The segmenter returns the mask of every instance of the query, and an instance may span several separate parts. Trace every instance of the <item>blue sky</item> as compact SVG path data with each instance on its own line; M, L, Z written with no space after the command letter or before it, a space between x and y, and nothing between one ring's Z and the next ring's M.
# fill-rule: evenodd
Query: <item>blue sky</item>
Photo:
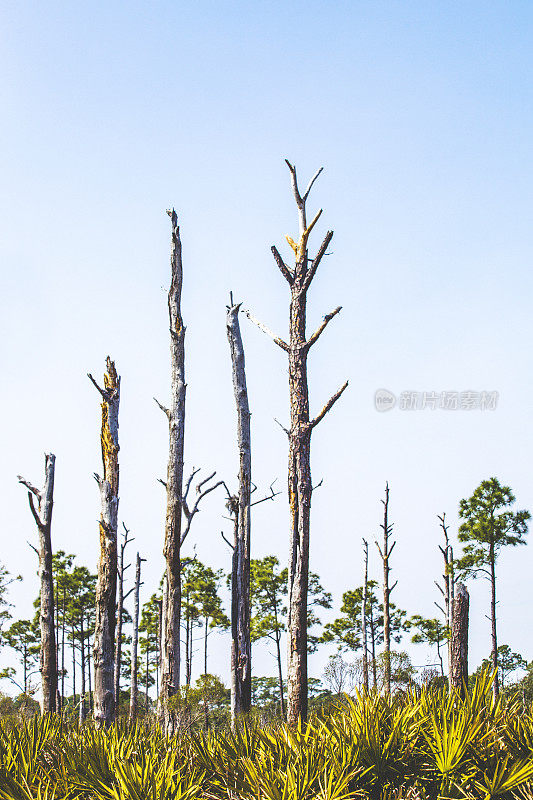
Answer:
M437 513L447 512L456 533L458 501L493 474L516 491L518 506L532 509L530 407L532 142L532 4L515 2L390 2L3 3L1 7L1 261L3 282L0 344L4 374L1 479L4 519L3 562L26 580L12 590L17 614L28 616L37 590L32 521L15 474L40 482L44 449L57 453L54 542L94 568L97 557L98 492L91 473L100 469L98 399L85 374L101 375L108 352L122 374L120 511L145 558L145 592L151 593L160 577L164 498L156 479L166 471L167 426L151 397L168 398L167 288L169 248L168 206L175 205L181 222L185 271L183 311L187 326L187 464L215 470L231 482L236 473L234 414L224 316L229 290L280 335L287 329L288 290L271 259L270 248L297 230L284 157L296 163L302 182L323 164L309 207L324 209L314 242L330 227L336 234L310 295L309 328L340 303L343 308L311 355L311 406L316 410L347 377L350 389L313 436L313 475L325 482L313 499L311 561L339 605L342 592L362 582L360 539L379 536L380 498L389 479L397 545L394 555L395 601L409 612L433 615L439 569ZM258 486L285 485L287 444L272 418L288 418L285 355L243 319L253 423L254 473ZM501 556L500 640L532 660L529 587L532 561L530 546ZM494 412L399 411L379 415L372 406L375 389L394 391L497 390L501 398ZM229 554L221 539L223 498L210 496L186 546L213 566L229 568ZM254 511L253 555L275 554L286 560L288 523L286 498ZM488 586L472 583L472 667L489 653ZM211 670L228 677L228 639L213 635ZM267 649L256 648L256 674L275 674ZM311 674L320 676L329 651L325 648L311 659ZM432 659L420 646L409 647L416 664ZM377 551L371 546L371 572L379 575Z

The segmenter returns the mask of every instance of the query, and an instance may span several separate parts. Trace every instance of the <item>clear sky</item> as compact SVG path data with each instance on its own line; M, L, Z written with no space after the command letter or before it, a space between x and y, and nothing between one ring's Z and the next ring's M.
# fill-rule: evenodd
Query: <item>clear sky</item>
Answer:
M235 420L224 316L229 290L280 336L287 328L288 290L269 253L273 243L289 256L284 233L295 235L297 222L284 157L296 163L302 182L324 165L308 205L325 209L313 240L316 248L328 227L336 233L309 295L309 328L340 303L343 307L310 356L310 392L315 411L347 377L350 388L313 435L313 477L324 482L313 498L311 564L340 606L341 593L362 583L361 537L378 537L384 483L389 480L396 546L393 557L394 601L409 612L433 616L441 567L437 514L447 511L455 539L458 502L492 474L514 489L518 506L533 509L530 345L532 338L532 68L533 6L527 2L434 1L338 2L5 2L1 3L1 268L2 456L0 467L3 518L0 560L25 579L12 590L16 616L29 616L38 587L32 520L16 473L40 484L45 450L57 454L53 541L93 569L97 562L99 497L92 473L100 470L98 397L85 373L101 378L108 353L122 375L120 513L144 558L144 599L156 588L161 572L165 493L156 480L166 473L167 425L151 397L169 398L169 367L166 292L169 280L169 221L164 210L174 204L181 223L184 259L183 315L187 325L187 467L200 466L236 484ZM272 418L288 419L286 355L243 318L253 430L254 481L264 490L275 477L285 490L287 440ZM502 554L499 569L500 641L533 659L531 603L532 545ZM498 391L500 401L494 411L375 411L372 397L377 388L400 391ZM229 569L231 559L219 531L230 531L221 494L209 496L185 546L213 567ZM287 557L288 511L285 494L253 511L253 555ZM490 652L488 584L478 580L471 588L471 667ZM213 635L209 669L229 678L229 638ZM254 649L255 674L275 674L268 647ZM310 661L310 673L319 678L331 649L323 648ZM434 660L423 647L410 645L414 664ZM379 577L378 553L371 543L371 575Z

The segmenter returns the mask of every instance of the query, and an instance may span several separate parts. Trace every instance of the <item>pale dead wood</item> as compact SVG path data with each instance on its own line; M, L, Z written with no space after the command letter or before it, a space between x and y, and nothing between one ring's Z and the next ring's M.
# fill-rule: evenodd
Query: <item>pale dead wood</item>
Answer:
M56 633L54 620L55 600L54 595L51 532L55 470L55 454L45 454L45 476L43 489L39 490L28 481L18 475L18 481L28 489L28 500L31 512L38 530L38 550L30 545L37 552L39 560L40 594L40 609L39 613L40 633L40 663L42 698L41 703L41 713L55 712L57 708L57 662ZM34 495L37 499L37 508L34 502Z
M118 420L120 397L120 377L117 373L114 363L108 355L106 362L106 371L104 375L104 389L100 387L90 374L88 376L101 395L101 445L103 469L103 477L94 475L100 490L101 510L99 527L100 539L100 552L97 575L95 627L93 652L94 658L94 719L97 727L108 727L114 720L116 703L114 673L117 577L118 558L117 553L117 536L119 492L119 461Z
M287 352L289 351L289 345L279 337L274 334L270 329L261 322L254 317L249 310L245 310L244 312L248 319L252 322L261 330L269 336L279 347Z

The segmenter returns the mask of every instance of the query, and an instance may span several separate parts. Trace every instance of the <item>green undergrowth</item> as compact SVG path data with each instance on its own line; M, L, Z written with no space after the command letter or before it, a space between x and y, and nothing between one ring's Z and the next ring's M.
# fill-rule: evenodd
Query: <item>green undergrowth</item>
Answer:
M0 724L0 800L194 800L199 797L232 800L344 800L367 797L371 800L462 798L508 798L533 799L533 709L524 711L519 700L493 701L489 674L479 676L465 700L442 689L426 689L390 699L377 695L358 695L327 714L313 718L306 726L291 728L284 725L261 727L253 722L243 722L235 731L221 730L165 737L158 727L145 722L132 726L118 725L107 731L97 731L90 723L82 727L67 726L54 716L37 717L25 722L5 720Z

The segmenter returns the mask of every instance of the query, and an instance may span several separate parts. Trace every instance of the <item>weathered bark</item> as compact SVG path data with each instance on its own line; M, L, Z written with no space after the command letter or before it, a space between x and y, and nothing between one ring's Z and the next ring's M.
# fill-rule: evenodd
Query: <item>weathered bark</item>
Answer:
M169 425L169 454L166 485L167 498L164 547L166 592L164 598L162 641L162 670L159 703L159 715L167 733L172 733L174 726L174 717L169 710L169 701L179 689L180 655L181 570L180 559L182 512L182 501L186 387L185 380L185 332L181 312L181 300L183 273L182 268L182 249L176 211L168 211L172 226L171 281L168 297L170 331L171 377L171 408L164 409Z
M369 688L368 652L367 635L367 624L366 609L367 601L368 579L368 543L363 538L364 564L365 564L363 590L361 616L362 644L363 652L362 660L363 666L363 686L365 691L368 692Z
M109 726L115 719L114 670L114 652L116 621L117 556L117 524L119 495L119 463L118 420L120 396L120 380L113 361L107 356L106 363L107 371L104 376L103 390L89 373L90 379L98 390L102 398L101 444L103 468L103 478L95 474L101 495L100 538L100 553L96 589L94 649L94 718L97 727Z
M228 306L226 322L227 334L231 353L233 384L237 413L237 440L239 452L239 489L233 511L235 520L231 586L232 598L231 626L232 634L231 657L231 713L233 722L241 715L250 711L251 705L251 650L250 627L250 552L251 518L250 508L251 496L251 447L250 416L245 369L245 357L238 317L240 304Z
M491 595L491 633L492 649L491 654L492 668L494 673L493 686L493 695L495 700L499 697L499 679L498 660L497 637L496 602L496 587L495 558L494 545L491 543L489 556L490 560L490 573Z
M437 604L441 611L443 611L448 632L447 650L448 656L448 682L451 687L451 635L452 609L453 604L455 580L454 576L453 553L453 549L449 541L448 528L446 524L446 515L444 512L442 516L438 516L443 531L445 546L439 545L439 549L443 557L444 564L443 587L436 583L437 587L443 596L444 600L444 610Z
M65 673L66 675L65 666L65 610L66 590L64 585L63 588L62 617L62 633L61 656L61 713L63 713L65 698Z
M55 468L55 454L45 454L45 478L43 490L38 490L19 475L18 479L28 490L28 500L32 514L38 530L39 540L38 554L39 558L40 593L40 633L41 637L40 654L40 665L42 694L41 713L56 712L57 702L58 676L56 641L56 633L54 621L54 593L52 559L51 530ZM37 508L33 498L37 497Z
M131 659L131 681L130 698L129 721L133 722L137 716L138 696L138 640L139 618L139 593L141 582L141 559L139 553L137 553L136 562L136 571L134 591L134 606Z
M125 596L124 593L124 572L130 565L124 566L124 556L127 545L131 540L129 538L129 531L123 521L124 534L120 549L119 563L117 572L118 582L117 624L115 642L114 694L117 713L118 714L120 702L120 681L122 648L122 636L123 612ZM132 590L125 595L127 597Z
M308 688L307 683L307 614L309 559L310 512L312 491L310 457L311 433L339 398L347 386L347 382L334 394L315 418L310 420L307 372L307 359L310 348L318 339L330 320L340 312L340 307L326 315L316 331L307 340L306 333L307 292L333 235L333 231L328 231L314 259L309 260L307 246L309 236L322 212L318 212L308 226L306 216L306 203L311 187L322 170L318 170L302 196L299 191L295 167L286 160L290 171L293 194L298 208L299 226L298 242L287 236L287 240L294 252L295 264L293 271L287 267L276 248L271 247L277 265L290 286L291 296L289 318L289 344L275 336L263 325L248 314L249 318L273 338L276 344L288 354L289 371L290 428L287 432L289 440L288 485L290 516L288 581L288 723L307 719Z
M391 588L389 584L390 568L389 558L397 542L390 543L389 539L393 527L388 520L389 492L389 487L387 481L385 491L385 500L381 501L384 507L384 520L380 527L383 529L383 550L377 542L376 543L383 565L383 597L384 641L384 686L386 694L390 696L391 686L391 667L390 658L391 644L390 621L390 596L397 583L396 581Z
M451 653L452 657L451 672L451 686L464 696L468 682L468 635L469 613L469 594L463 583L457 583L455 597L453 605L451 635Z
M85 668L86 663L85 650L85 636L83 610L82 610L80 621L80 654L81 676L80 702L79 707L79 720L80 724L84 722L87 716L86 697L86 686L85 677L86 673Z
M370 610L370 618L369 623L371 638L372 666L373 687L375 691L377 687L377 672L376 649L376 634L374 618L373 611L373 606L371 603Z

